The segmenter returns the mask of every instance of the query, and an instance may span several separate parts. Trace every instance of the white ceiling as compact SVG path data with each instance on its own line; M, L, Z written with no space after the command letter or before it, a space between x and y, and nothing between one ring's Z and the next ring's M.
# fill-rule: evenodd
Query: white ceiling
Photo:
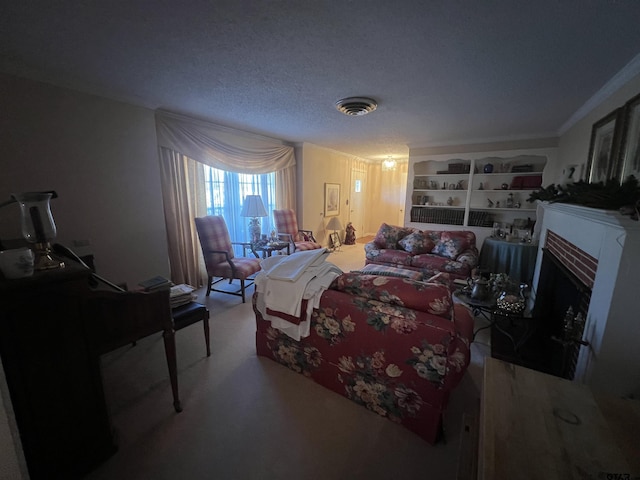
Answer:
M4 2L0 12L0 71L27 77L152 108L163 108L296 143L307 142L370 159L407 156L409 147L554 136L578 109L640 53L640 0L333 0L292 0L270 1L224 0L61 2L35 0ZM334 108L335 101L347 96L370 96L379 102L378 110L366 116L348 118Z

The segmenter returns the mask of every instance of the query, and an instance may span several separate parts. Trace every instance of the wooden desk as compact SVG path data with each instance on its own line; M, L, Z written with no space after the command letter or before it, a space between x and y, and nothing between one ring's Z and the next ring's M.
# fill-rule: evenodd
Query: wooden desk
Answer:
M481 409L478 468L478 478L482 480L503 480L524 479L528 480L581 479L634 479L640 475L640 401L615 399L594 395L587 386L487 357L485 364Z

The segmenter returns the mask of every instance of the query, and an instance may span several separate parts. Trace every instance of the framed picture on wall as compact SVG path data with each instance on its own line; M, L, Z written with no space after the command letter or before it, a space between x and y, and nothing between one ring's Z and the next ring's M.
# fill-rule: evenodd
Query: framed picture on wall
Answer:
M324 217L335 216L339 215L340 199L340 184L329 183L325 183L325 198Z
M618 153L619 135L622 109L618 108L594 124L592 130L586 179L588 183L606 182L610 179L616 177L616 164Z
M623 117L621 147L618 178L622 184L631 174L640 180L640 95L638 95L625 104Z

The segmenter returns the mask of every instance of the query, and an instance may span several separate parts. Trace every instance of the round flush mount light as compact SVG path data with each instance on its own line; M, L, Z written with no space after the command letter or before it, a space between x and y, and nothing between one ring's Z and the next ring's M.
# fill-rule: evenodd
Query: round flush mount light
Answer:
M358 116L365 115L377 109L377 104L375 100L365 97L348 97L337 101L335 105L337 109L345 115L354 116Z

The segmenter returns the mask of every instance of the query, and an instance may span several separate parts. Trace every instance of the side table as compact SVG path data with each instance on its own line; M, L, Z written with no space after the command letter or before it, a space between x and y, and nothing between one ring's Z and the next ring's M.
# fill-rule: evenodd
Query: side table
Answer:
M482 315L485 319L489 321L488 325L481 327L474 331L472 341L475 340L476 335L481 331L489 328L493 328L508 338L513 346L514 352L518 353L518 350L526 341L530 336L531 332L530 325L530 319L526 318L521 314L515 314L501 310L497 306L496 298L492 294L489 298L482 300L474 299L463 290L457 290L452 293L455 298L469 307L475 317ZM503 326L504 322L512 323L517 320L525 321L527 327L522 335L517 339Z
M505 273L514 279L531 285L534 273L537 256L538 248L536 244L517 242L512 242L496 238L486 238L483 242L479 257L479 266L493 273Z
M271 256L272 252L277 251L283 251L286 247L286 254L290 255L290 242L270 242L264 245L258 244L254 244L250 247L252 251L256 257L260 257L257 252L262 252L262 257L263 259Z

